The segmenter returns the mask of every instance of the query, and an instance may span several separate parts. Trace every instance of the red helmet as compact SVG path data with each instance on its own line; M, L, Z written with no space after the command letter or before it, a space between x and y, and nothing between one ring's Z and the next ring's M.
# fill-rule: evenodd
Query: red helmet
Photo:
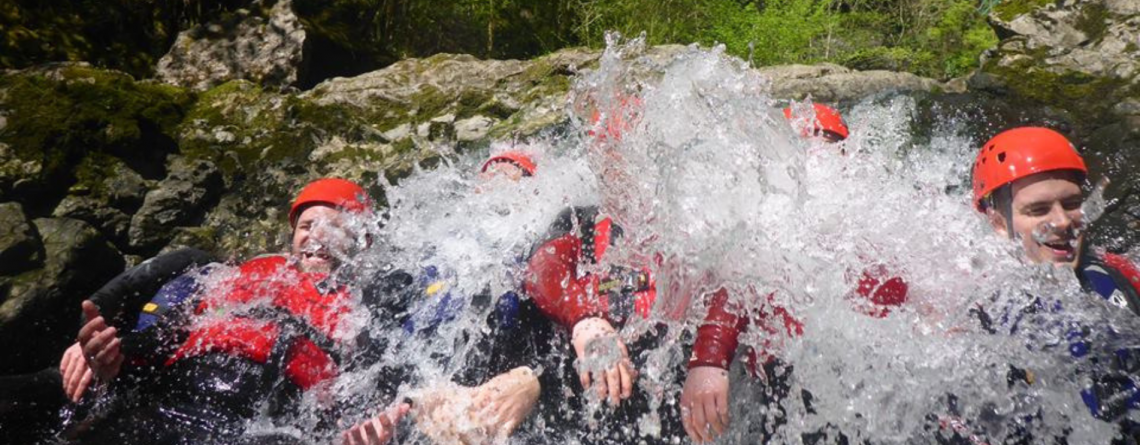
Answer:
M481 171L485 172L491 165L501 162L506 162L514 165L523 170L525 176L535 176L537 165L530 156L525 153L517 151L507 151L491 157L482 166Z
M293 203L289 215L290 226L295 227L297 219L304 208L314 204L321 204L339 208L351 212L363 212L371 206L371 202L366 191L358 185L350 181L337 178L323 178L312 182L302 189Z
M1043 172L1061 170L1075 170L1087 176L1086 165L1071 142L1063 135L1050 129L1037 127L1021 127L1002 132L987 142L978 154L973 170L973 200L975 208L979 211L985 211L984 200L994 191L1003 186L1019 179Z
M591 129L587 131L588 135L594 137L599 141L604 141L610 137L615 141L620 141L624 132L628 131L636 125L642 114L644 105L640 97L636 96L622 96L618 104L612 108L602 125L604 129L600 134ZM591 126L597 126L602 119L602 111L595 107L590 114L590 122Z
M815 113L815 124L812 133L817 135L821 133L829 133L835 136L839 140L845 140L849 135L849 131L839 112L830 106L814 103L813 106ZM789 107L783 110L785 117L790 120L793 119L793 109ZM804 136L809 135L805 128Z

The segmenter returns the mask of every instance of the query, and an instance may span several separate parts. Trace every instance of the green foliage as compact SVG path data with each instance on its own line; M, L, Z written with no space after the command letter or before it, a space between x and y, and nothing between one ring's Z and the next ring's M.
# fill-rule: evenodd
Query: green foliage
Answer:
M583 0L578 12L581 23L575 30L579 40L592 46L602 46L602 32L611 29L633 36L645 30L649 43L681 43L724 44L729 53L748 58L758 65L790 63L834 62L861 69L886 69L905 70L932 77L947 78L962 75L976 67L981 52L997 43L996 37L987 24L982 9L990 0L697 0L686 2L659 2L648 0Z
M86 61L98 66L119 69L140 78L151 74L157 61L167 50L180 29L209 18L248 2L240 0L205 1L193 0L164 1L154 0L5 0L0 3L0 68L21 68L49 61Z

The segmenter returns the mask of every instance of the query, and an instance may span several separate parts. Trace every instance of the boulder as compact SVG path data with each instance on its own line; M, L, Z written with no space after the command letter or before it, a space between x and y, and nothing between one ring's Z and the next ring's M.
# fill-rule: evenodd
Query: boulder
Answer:
M6 124L0 131L0 200L21 202L29 215L40 216L49 215L73 184L92 185L82 177L87 169L93 178L115 170L101 168L109 156L116 157L145 178L162 177L166 155L176 149L173 136L194 96L178 88L136 81L124 73L93 68L80 64L63 64L18 71L0 72L0 115L5 116Z
M106 237L122 250L128 245L128 232L132 214L140 207L148 190L148 181L118 158L93 152L83 160L75 170L76 183L68 189L68 193L52 212L52 217L80 219L97 228Z
M1031 10L1011 17L994 14L990 16L990 23L1003 39L999 46L986 52L981 68L970 82L972 88L1008 96L1014 99L1065 109L1088 125L1110 124L1131 113L1129 107L1114 107L1119 103L1140 97L1140 16L1135 15L1140 3L1136 0L1093 0L1078 2L1067 2Z
M11 341L0 344L0 354L7 358L0 365L0 372L7 373L29 372L58 364L59 354L75 337L79 324L81 301L105 282L123 270L124 262L119 252L104 239L97 230L82 221L64 218L40 218L33 221L36 230L42 238L44 253L43 267L6 279L7 297L0 306L0 338L36 338L36 348L29 348L20 342Z
M829 102L852 101L869 96L891 91L908 92L924 92L937 91L960 92L961 87L918 76L913 74L879 70L859 71L832 64L824 64L815 65L789 65L762 67L757 70L772 80L772 96L778 99L789 99L802 100L810 96L814 101Z
M296 85L302 74L306 33L292 9L292 0L279 0L270 7L262 7L258 1L251 5L252 9L242 9L213 21L201 24L180 33L168 53L159 60L155 76L164 82L196 90L205 90L231 80L246 79L265 86L281 88Z
M161 247L172 236L174 228L181 225L188 225L196 223L221 194L224 185L221 174L215 165L208 161L177 158L171 165L169 175L147 194L141 207L131 220L129 231L129 241L132 248L151 253Z
M34 227L27 219L19 203L9 202L0 204L0 275L14 274L39 267L43 260L44 253L40 238Z

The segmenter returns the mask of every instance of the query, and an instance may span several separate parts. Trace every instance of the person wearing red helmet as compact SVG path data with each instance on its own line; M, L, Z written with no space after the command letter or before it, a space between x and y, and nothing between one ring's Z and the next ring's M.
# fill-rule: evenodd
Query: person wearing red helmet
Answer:
M349 181L330 177L309 183L292 203L288 217L292 230L291 254L261 256L220 274L222 278L210 285L199 284L186 305L142 332L168 346L159 351L140 351L130 347L133 337L122 337L91 301L82 303L87 322L77 335L87 364L100 384L132 382L144 397L80 435L82 442L101 442L113 438L134 443L237 440L248 420L254 418L264 403L275 413L284 413L299 403L301 395L313 391L324 391L340 372L346 338L341 325L363 308L354 303L346 283L336 273L343 260L368 243L367 237L357 237L347 216L370 213L372 203L364 189ZM393 435L392 425L410 409L405 404L397 406L344 432L345 443L383 443ZM366 300L371 293L399 293L411 279L399 271L379 278L380 285L364 290Z
M1140 314L1140 272L1127 258L1090 248L1084 241L1083 184L1088 174L1084 160L1065 136L1051 129L1038 127L1020 127L1000 133L981 147L973 166L973 207L985 215L992 228L1000 235L1019 242L1027 258L1034 263L1049 263L1074 269L1084 285L1115 304Z
M708 299L707 315L698 328L688 372L681 395L682 419L689 437L699 443L709 442L723 434L730 424L729 413L730 394L729 369L736 356L740 335L749 329L758 329L771 337L796 337L803 334L803 322L795 317L785 308L773 304L775 295L767 295L764 307L748 310L730 301L728 293L722 290L715 293ZM848 299L856 311L877 318L886 317L894 307L904 304L907 300L909 286L905 279L891 272L885 265L875 264L858 273L849 274L854 278ZM753 378L764 377L775 393L787 392L783 380L789 373L790 366L780 365L778 342L767 341L761 349L748 348L747 367ZM815 116L812 124L800 132L806 138L819 138L829 143L835 143L846 139L850 133L837 110L822 104L813 104ZM783 110L785 117L796 124L794 110L790 107ZM786 369L777 376L774 371L777 367Z
M845 140L849 136L849 132L848 128L839 112L835 109L825 104L813 103L814 118L810 124L801 129L801 134L807 137L817 137L829 143L835 143ZM794 123L801 117L796 116L792 107L787 107L782 110L785 117Z
M525 177L531 177L535 175L537 170L537 165L530 155L521 151L507 151L495 155L491 157L483 163L480 172L481 176L487 179L497 176L503 176L512 181L517 181Z
M1019 127L999 133L982 146L973 164L973 208L984 215L995 232L1006 238L1016 241L1029 261L1073 270L1083 289L1102 298L1110 304L1140 315L1140 271L1128 258L1092 248L1084 240L1083 185L1089 173L1085 162L1069 139L1054 130L1040 127ZM1081 397L1094 417L1119 424L1127 436L1134 437L1140 426L1126 419L1128 412L1140 409L1140 391L1132 380L1140 366L1128 357L1136 357L1136 351L1126 348L1114 351L1108 359L1096 358L1098 349L1090 347L1090 332L1106 329L1114 336L1121 335L1110 326L1073 329L1068 333L1069 351L1073 358L1088 363L1084 379L1092 384L1081 392ZM1007 319L1004 315L991 316L980 305L974 312L988 332L1010 328L999 321ZM1057 311L1061 301L1046 301L1044 297L1028 296L1027 308L1005 308L1005 312L1034 310L1050 304Z

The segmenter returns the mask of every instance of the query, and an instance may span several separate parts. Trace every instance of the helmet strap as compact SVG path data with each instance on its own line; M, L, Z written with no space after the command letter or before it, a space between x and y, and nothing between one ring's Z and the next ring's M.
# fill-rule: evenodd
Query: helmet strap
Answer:
M1006 184L994 191L994 202L997 206L996 210L1001 213L1005 220L1007 233L1010 239L1014 240L1017 236L1013 226L1013 209L1012 184Z

